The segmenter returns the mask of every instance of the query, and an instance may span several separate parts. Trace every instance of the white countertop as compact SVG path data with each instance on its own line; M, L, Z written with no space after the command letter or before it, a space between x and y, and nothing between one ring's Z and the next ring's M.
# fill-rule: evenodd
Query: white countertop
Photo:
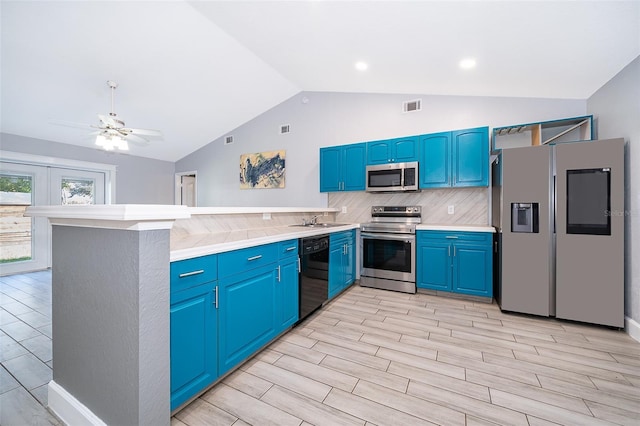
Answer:
M496 229L492 226L486 225L451 225L429 224L421 224L416 227L417 230L445 231L475 232L484 232L495 233Z
M350 230L359 228L361 224L349 224L324 228L320 227L310 228L294 226L287 226L233 231L203 234L194 234L179 238L172 238L170 242L170 261L175 261L255 246L283 241Z

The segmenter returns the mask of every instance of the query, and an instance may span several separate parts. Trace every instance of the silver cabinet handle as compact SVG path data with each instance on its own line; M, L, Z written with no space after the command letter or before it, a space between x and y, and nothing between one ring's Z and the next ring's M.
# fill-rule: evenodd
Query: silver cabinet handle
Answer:
M218 286L215 286L214 292L215 290L215 296L214 305L217 310L218 308Z
M296 246L291 246L293 247L289 247L285 250L288 252L296 249Z
M281 282L281 267L279 264L277 267L277 271L278 273L277 278L278 282Z
M261 256L263 255L258 255L251 257L247 258L247 261L252 261L257 260L263 257Z
M458 239L458 236L446 236L446 239Z
M201 274L205 272L204 270L198 270L189 272L179 274L179 278L185 278L187 277Z
M297 260L298 268L298 273L301 273L301 260L299 256Z
M453 251L453 255L455 258L456 254L456 248L454 244Z
M451 246L448 246L448 257L452 256L451 255Z

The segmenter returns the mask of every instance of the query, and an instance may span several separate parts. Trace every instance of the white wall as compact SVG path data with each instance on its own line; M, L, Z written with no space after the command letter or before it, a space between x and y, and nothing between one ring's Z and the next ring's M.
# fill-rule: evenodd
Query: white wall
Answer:
M116 165L116 195L115 202L119 204L174 204L174 163L100 150L10 134L2 133L0 137L0 146L1 150L74 160Z
M316 92L303 92L296 95L231 132L235 140L234 144L224 146L224 138L220 138L176 163L176 172L197 171L198 187L198 206L288 206L327 207L327 195L319 193L318 151L320 147L481 126L493 127L586 115L586 101L545 99L371 94ZM273 150L286 149L286 188L239 190L239 158L241 154ZM401 112L402 102L422 98L422 111L406 114ZM291 134L282 135L278 133L281 124L291 124Z
M626 210L625 223L626 227L625 248L626 265L625 270L625 315L635 322L636 333L640 333L640 255L632 253L640 251L640 169L637 165L638 161L634 156L640 149L640 57L637 58L587 100L587 109L589 114L593 114L596 118L598 137L602 139L623 137L627 143L626 170ZM635 336L640 341L640 334Z

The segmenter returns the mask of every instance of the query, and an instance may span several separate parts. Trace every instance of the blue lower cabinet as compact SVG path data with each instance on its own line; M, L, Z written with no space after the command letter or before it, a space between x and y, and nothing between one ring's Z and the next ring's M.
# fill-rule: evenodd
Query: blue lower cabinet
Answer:
M299 313L299 283L298 256L280 262L278 280L276 286L276 312L277 320L276 327L278 332L282 331L290 327L298 321Z
M347 231L330 235L329 259L329 273L328 293L329 300L341 292L351 284L352 284L355 278L355 231Z
M455 247L453 286L453 291L459 293L478 296L492 297L492 245L476 245L456 244Z
M219 374L224 374L260 349L273 338L277 335L276 318L276 300L277 266L273 264L221 279L219 285L218 313L219 339L218 338Z
M493 268L492 234L483 232L455 232L433 231L417 231L417 287L419 288L457 293L485 297L493 297Z
M217 313L214 305L216 288L214 283L209 283L171 293L170 320L171 410L175 409L215 381L218 377L217 364Z
M451 291L452 287L451 275L450 242L428 241L430 242L419 242L417 246L417 287L434 290Z

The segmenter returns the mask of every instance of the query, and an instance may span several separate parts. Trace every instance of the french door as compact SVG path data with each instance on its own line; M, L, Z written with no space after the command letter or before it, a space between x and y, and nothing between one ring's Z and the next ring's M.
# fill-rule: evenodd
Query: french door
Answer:
M105 173L99 172L6 162L0 162L0 274L5 275L45 269L51 265L51 229L47 218L37 217L33 218L23 216L27 206L82 204L105 204Z

